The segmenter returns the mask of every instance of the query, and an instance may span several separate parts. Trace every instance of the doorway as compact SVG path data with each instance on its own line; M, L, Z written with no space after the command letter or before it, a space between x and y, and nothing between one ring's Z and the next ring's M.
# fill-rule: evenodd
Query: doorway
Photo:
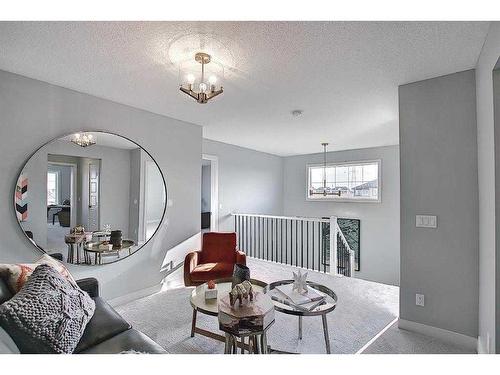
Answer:
M60 239L69 233L71 227L75 226L77 221L76 188L77 164L71 162L51 161L49 154L47 168L47 247L62 253L66 248L66 244Z
M210 231L214 232L218 231L219 221L218 179L218 157L214 155L202 154L201 177L201 231L202 233Z

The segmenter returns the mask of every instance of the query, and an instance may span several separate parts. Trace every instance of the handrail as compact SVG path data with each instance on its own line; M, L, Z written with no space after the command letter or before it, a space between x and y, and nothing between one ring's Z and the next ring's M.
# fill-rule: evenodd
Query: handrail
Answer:
M284 216L274 215L256 214L234 213L229 214L232 216L251 217L268 218L277 219L296 220L314 222L329 223L331 219L318 218L314 217L294 216Z
M338 225L339 224L336 225L337 231L337 232L343 244L347 250L349 254L350 262L349 260L350 271L349 273L352 277L354 274L354 270L355 254L354 250L351 249L348 242L345 237L342 231Z

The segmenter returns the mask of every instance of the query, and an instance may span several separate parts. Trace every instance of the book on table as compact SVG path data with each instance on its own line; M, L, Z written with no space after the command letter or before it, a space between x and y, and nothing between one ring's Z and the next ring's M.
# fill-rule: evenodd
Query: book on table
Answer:
M286 284L275 287L275 292L273 296L275 301L277 301L289 306L295 307L301 310L310 311L320 305L324 302L326 298L325 294L319 291L308 286L307 289L308 289L307 293L302 294L293 289L293 284Z

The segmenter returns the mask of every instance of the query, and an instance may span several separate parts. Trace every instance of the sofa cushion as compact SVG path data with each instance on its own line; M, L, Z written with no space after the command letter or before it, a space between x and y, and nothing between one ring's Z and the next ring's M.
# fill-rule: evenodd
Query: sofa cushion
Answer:
M20 352L15 343L5 330L1 327L0 328L0 354L19 354Z
M42 264L47 264L59 272L76 286L76 282L67 269L63 264L47 254L45 254L34 263L16 264L0 264L0 276L7 284L13 294L18 293L36 267Z
M165 354L166 352L161 346L156 343L146 335L134 329L129 329L105 341L80 353L82 354L116 354L124 352L129 352L133 353L136 352L154 354Z
M21 353L72 353L81 337L88 322L94 313L95 303L88 295L50 266L42 264L35 269L19 292L8 301L0 305L0 324L15 342Z
M1 304L8 300L13 296L12 293L5 280L0 276L0 304Z
M236 233L215 233L212 232L203 234L203 240L201 256L201 263L214 263L221 262L234 264L236 257Z
M118 334L131 328L130 324L123 319L105 300L100 297L94 298L95 306L95 312L91 319L88 323L82 336L74 352L77 353L84 351L91 347L96 345Z
M213 280L223 278L232 277L234 265L227 263L205 263L199 265L195 267L191 273L191 280L195 282L205 282L209 280Z

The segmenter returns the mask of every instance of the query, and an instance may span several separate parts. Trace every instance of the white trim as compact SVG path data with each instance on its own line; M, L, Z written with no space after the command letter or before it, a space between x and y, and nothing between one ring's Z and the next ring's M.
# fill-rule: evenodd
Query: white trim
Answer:
M213 232L217 232L219 229L219 173L219 160L218 156L214 155L206 154L202 154L202 160L209 160L211 165L211 226L210 230Z
M313 217L291 216L282 216L270 215L256 214L234 213L229 214L232 216L259 217L257 218L283 219L292 220L304 221L315 222L329 223L330 222L329 218L325 219Z
M162 286L161 283L147 288L142 289L114 298L108 301L111 306L116 307L127 303L156 293L160 291Z
M399 318L397 317L388 324L378 333L371 339L361 348L354 354L361 354L370 346L384 333L395 323L397 322Z
M382 159L374 159L370 160L353 161L349 161L341 162L343 161L328 162L326 167L333 166L360 165L378 163L378 195L377 199L361 198L343 198L339 197L317 198L313 198L309 197L309 189L310 171L310 167L321 167L325 164L321 163L310 163L306 164L306 182L305 180L306 187L305 191L306 195L306 201L317 202L325 201L329 202L362 203L382 203Z
M489 338L489 334L487 334L486 340L486 346L485 344L482 336L479 336L477 342L477 353L480 354L490 354L489 349L489 342L488 344Z
M398 322L398 328L418 333L437 338L450 343L461 346L470 350L475 351L477 350L478 340L476 338L459 333L448 330L411 321L402 319L400 318Z

